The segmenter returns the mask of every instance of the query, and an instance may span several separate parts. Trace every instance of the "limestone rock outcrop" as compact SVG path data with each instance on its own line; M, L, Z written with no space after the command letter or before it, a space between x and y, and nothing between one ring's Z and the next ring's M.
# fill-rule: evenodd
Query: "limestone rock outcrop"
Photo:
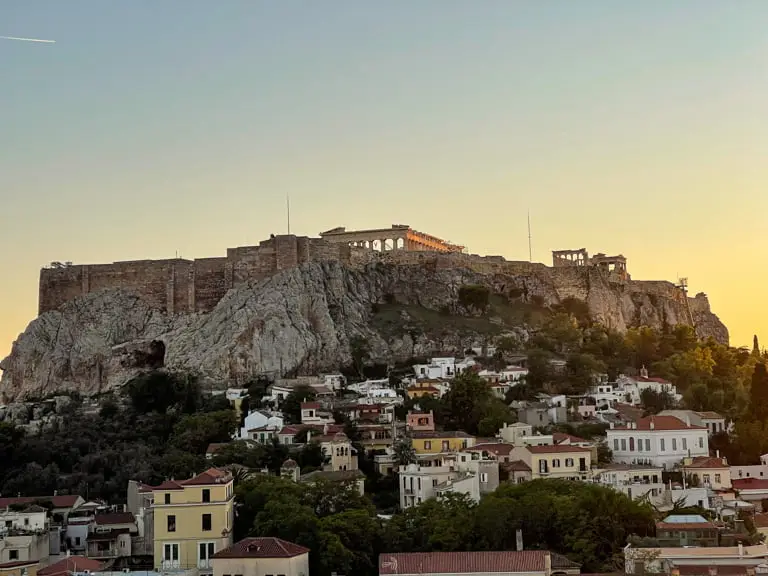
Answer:
M586 301L595 320L620 331L632 326L688 323L692 315L699 336L728 342L728 330L710 310L705 295L686 299L671 283L627 281L616 283L595 269L531 267L523 273L483 273L469 268L394 264L379 260L354 267L335 261L309 263L231 289L209 313L170 315L128 290L120 289L89 293L35 319L14 344L11 355L1 362L0 393L6 402L71 390L90 395L118 388L139 371L160 367L193 372L217 384L241 384L257 374L312 373L335 370L350 362L350 340L358 335L368 339L373 360L388 361L426 355L438 350L462 351L487 340L489 334L522 329L505 317L489 318L484 326L478 318L457 326L449 320L455 317L458 290L463 284L484 284L506 301L512 290L522 303L535 299L547 306L571 297Z

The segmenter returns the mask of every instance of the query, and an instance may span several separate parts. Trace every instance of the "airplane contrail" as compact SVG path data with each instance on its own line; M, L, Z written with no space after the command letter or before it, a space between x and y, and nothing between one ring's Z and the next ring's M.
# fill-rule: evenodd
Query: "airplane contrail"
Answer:
M43 43L52 43L50 44L57 42L54 40L41 39L31 38L15 37L9 36L0 36L0 39L12 40L28 42Z

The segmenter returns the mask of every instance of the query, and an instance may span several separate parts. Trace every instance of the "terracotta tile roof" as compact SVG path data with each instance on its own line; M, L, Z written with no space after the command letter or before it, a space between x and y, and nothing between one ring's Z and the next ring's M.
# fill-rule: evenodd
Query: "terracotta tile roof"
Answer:
M641 382L652 382L664 384L672 384L669 381L659 377L646 377L641 376L634 378L636 381Z
M14 561L0 564L0 570L5 570L18 567L27 566L38 564L39 560L29 560L27 561Z
M614 408L623 418L628 419L633 421L637 420L641 418L643 414L643 410L629 404L621 403L615 403Z
M474 574L497 573L526 572L544 572L546 551L539 551L532 550L528 551L459 552L407 553L382 554L379 557L379 575L444 574Z
M125 512L123 513L119 513L97 514L94 519L96 524L102 526L106 525L125 524L132 524L136 522L133 514L129 512Z
M508 456L510 452L514 449L514 445L506 443L485 443L483 444L477 444L472 447L466 448L465 451L481 452L483 451L497 455Z
M68 574L75 572L81 572L87 570L94 572L102 570L103 566L102 562L84 557L80 556L71 556L55 563L37 572L38 576L54 576Z
M213 558L290 558L311 552L306 548L298 545L278 538L270 537L255 537L253 538L246 538L223 550L215 554Z
M691 464L685 465L684 464L683 468L703 468L707 469L722 468L728 469L730 467L726 464L724 464L722 458L710 457L706 457L702 456L693 458Z
M183 486L179 482L171 480L167 480L156 486L148 486L150 491L158 491L179 490L183 490Z
M588 443L589 441L579 437L565 433L554 432L553 435L553 439L556 444L560 444L566 441L570 441L572 444L581 443Z
M427 385L429 386L412 386L407 388L406 392L415 392L420 391L432 393L439 393L440 391L436 387Z
M631 430L635 429L639 430L648 431L652 430L659 431L688 430L706 430L706 427L689 425L675 416L665 416L657 415L638 419L635 423L636 428L631 428L626 426L616 427L613 430Z
M732 486L734 490L768 490L768 479L750 478L745 478L741 479L732 479Z
M187 480L181 481L180 484L186 486L220 484L228 482L231 478L231 474L222 470L215 468L209 468L209 469Z
M533 454L566 453L589 453L590 449L586 447L563 445L544 445L542 446L526 446L529 452Z
M6 508L13 505L24 504L31 504L37 502L51 503L54 508L69 508L74 507L80 497L79 495L59 495L55 496L18 497L12 497L0 498L0 508Z
M207 448L206 450L206 454L213 454L217 452L223 447L228 445L228 443L210 443ZM249 432L252 430L248 430Z
M411 433L414 439L425 439L458 438L472 438L474 437L463 431L419 431Z
M319 409L321 406L319 402L302 402L300 406L301 410L308 409Z
M514 460L516 461L504 462L499 465L506 470L512 472L531 472L531 468L524 462L520 460Z

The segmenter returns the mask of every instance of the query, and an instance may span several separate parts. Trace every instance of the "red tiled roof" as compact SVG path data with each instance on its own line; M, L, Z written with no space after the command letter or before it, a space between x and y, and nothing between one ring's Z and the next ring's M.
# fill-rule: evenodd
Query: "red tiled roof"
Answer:
M554 432L553 435L553 439L556 445L569 440L572 444L577 443L585 443L589 442L589 441L579 437L565 433Z
M12 497L0 498L0 508L6 508L13 505L24 504L30 504L36 502L42 502L51 503L54 508L69 508L74 507L80 497L79 495L58 495L56 496L19 497Z
M412 433L412 437L415 439L438 439L445 438L443 439L456 438L474 438L464 431L417 431Z
M484 444L476 444L475 446L465 449L465 451L483 451L491 453L497 456L502 455L507 456L514 449L514 445L503 443L486 443Z
M574 453L578 452L581 453L590 452L590 449L586 447L563 445L545 445L541 446L525 446L532 454L565 453Z
M289 558L301 555L311 551L306 548L298 545L278 538L270 537L257 537L253 538L246 538L223 550L215 554L213 558Z
M712 457L706 457L702 456L693 458L691 464L685 465L684 464L683 468L703 468L707 469L722 468L728 468L730 467L722 462L724 461L720 458Z
M411 392L422 391L432 393L439 393L439 391L436 387L432 386L412 386L408 388L407 387L407 392Z
M707 419L724 419L724 417L716 412L712 411L702 411L700 412L696 412L697 415L702 418Z
M102 526L106 525L125 524L131 524L136 522L133 514L129 512L125 512L123 513L119 513L97 514L94 519L96 524Z
M80 556L71 556L55 563L37 572L38 576L54 576L76 572L81 572L87 570L93 572L100 571L103 566L102 562L84 557Z
M732 479L732 486L734 490L768 490L768 479L750 478L745 478L741 479Z
M13 561L5 563L0 564L0 570L5 570L18 567L34 565L40 562L37 560L30 560L26 561Z
M232 476L227 472L216 468L209 468L209 469L187 480L181 481L180 484L184 486L219 484L228 481L226 480Z
M632 430L634 429L647 431L651 430L660 431L687 430L705 430L706 427L689 425L675 416L664 416L656 415L638 419L635 423L636 428L632 428L625 426L613 428L616 430Z
M302 410L307 409L319 409L321 406L319 402L302 402L300 406Z
M217 452L223 447L228 445L228 443L210 443L207 448L206 450L206 454L213 454ZM249 432L252 430L248 430Z
M500 464L501 467L508 471L513 472L531 472L531 468L524 462L520 460L514 460L516 461L505 462Z
M418 574L470 574L524 572L544 572L546 551L525 551L462 552L405 553L383 554L379 556L379 575Z
M662 378L658 377L646 377L640 376L635 378L636 381L641 382L652 382L664 384L671 384L670 382Z
M179 490L183 490L183 488L179 482L171 480L167 480L156 486L150 486L148 487L150 491L156 491Z

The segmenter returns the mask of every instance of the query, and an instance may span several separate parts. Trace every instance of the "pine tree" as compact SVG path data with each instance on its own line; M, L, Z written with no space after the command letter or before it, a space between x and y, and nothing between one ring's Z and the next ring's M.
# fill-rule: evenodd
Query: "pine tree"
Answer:
M752 354L756 356L760 356L760 349L757 335L754 335L753 340L753 349Z
M766 421L768 418L768 371L765 364L761 363L756 363L752 377L750 395L750 411L755 419L761 421Z

